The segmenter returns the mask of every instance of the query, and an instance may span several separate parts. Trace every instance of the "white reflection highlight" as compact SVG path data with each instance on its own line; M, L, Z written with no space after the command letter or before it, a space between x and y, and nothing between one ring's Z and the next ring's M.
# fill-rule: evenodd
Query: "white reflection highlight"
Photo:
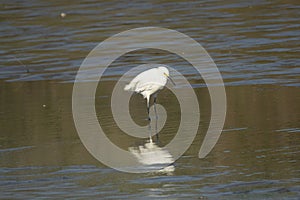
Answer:
M175 168L173 164L175 160L173 158L171 154L165 149L158 146L153 142L148 142L143 145L141 145L137 147L129 147L129 151L137 158L138 162L142 164L144 169L145 168L146 168L152 171L169 173L175 171Z

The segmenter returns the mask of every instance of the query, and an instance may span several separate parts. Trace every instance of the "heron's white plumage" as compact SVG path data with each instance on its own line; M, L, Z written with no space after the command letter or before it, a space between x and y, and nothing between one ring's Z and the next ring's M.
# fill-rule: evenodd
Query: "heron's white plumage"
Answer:
M153 68L145 71L137 75L130 83L125 86L124 90L127 90L136 92L142 94L144 98L147 98L148 102L151 95L156 93L160 90L166 85L169 74L168 68L164 67L159 67L157 68Z

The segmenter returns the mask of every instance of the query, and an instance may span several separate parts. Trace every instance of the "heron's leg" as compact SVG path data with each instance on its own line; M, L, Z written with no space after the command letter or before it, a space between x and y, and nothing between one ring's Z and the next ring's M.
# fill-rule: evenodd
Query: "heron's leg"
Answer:
M150 107L150 101L149 103L150 99L150 96L147 96L147 106L148 120L149 121L148 125L149 135L150 143L154 142L152 140L151 128L151 124L150 111L149 113L150 109L149 111Z
M150 109L148 105L147 106L147 111L149 124L151 122L150 113Z
M150 113L150 96L147 96L147 110L148 118L149 124L151 122Z
M156 107L156 102L157 96L155 94L154 99L154 108L156 120L158 119L158 117Z
M156 122L155 125L155 130L157 142L158 142L159 138L158 131L157 133L158 127L157 128L158 124L158 117L156 108L156 104L157 94L155 94L154 97L154 108L156 120L154 121Z

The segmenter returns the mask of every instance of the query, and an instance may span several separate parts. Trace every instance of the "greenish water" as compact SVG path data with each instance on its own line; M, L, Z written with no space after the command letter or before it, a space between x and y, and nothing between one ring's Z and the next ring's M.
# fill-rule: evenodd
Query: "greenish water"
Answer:
M152 3L144 1L138 3L83 1L61 2L33 1L9 1L1 3L0 64L0 199L41 199L45 197L56 199L195 199L298 199L300 195L300 170L299 166L300 146L300 97L299 80L300 74L299 59L300 34L299 13L300 5L298 1L278 2L261 1L252 3L243 3L215 1L183 2L156 1ZM112 141L123 148L140 143L142 139L137 139L121 134L112 117L110 109L110 95L114 85L124 72L137 64L151 62L158 60L173 67L186 76L193 86L200 103L201 119L197 136L185 154L174 163L175 171L171 173L156 173L136 174L122 173L109 168L99 162L90 155L81 142L75 128L72 116L72 88L76 72L85 57L97 44L112 35L121 31L144 26L158 26L178 30L188 35L204 46L216 63L224 79L227 96L227 117L221 137L211 153L205 159L198 159L198 152L210 120L210 98L203 80L186 62L178 57L162 51L137 51L122 57L112 64L99 85L96 96L96 110L101 124ZM170 114L166 126L160 134L160 145L165 145L173 138L179 123L178 104L166 88L158 96L159 103L165 106ZM137 105L131 109L137 123L141 124L145 123L145 102L141 97L136 96L131 100ZM63 18L59 17L61 12L68 14Z

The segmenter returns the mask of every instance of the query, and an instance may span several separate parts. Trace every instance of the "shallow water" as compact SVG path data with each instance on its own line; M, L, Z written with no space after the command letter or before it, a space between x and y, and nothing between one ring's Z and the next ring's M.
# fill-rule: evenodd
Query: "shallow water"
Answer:
M123 2L108 2L104 3L93 1L52 2L31 0L26 2L14 1L2 3L0 12L2 16L0 38L1 42L0 83L0 199L39 199L43 197L77 199L151 199L176 199L180 198L193 199L298 199L300 195L300 170L299 166L300 146L299 128L300 110L300 67L300 36L299 11L300 5L296 0L283 3L263 1L252 3L242 3L215 1L189 2L176 2L162 1L133 3ZM198 159L198 152L210 120L210 98L204 82L188 63L177 56L166 52L153 50L132 52L123 56L113 63L105 73L96 93L96 109L99 120L111 140L124 149L142 143L142 139L137 139L121 134L112 117L110 109L110 96L114 85L123 73L132 67L143 63L160 62L173 67L186 76L192 85L200 103L201 119L197 137L184 155L174 163L175 171L171 173L152 173L138 174L122 173L105 166L91 156L81 142L75 128L72 116L72 88L76 72L85 57L97 44L112 35L121 31L144 26L157 26L178 30L188 35L205 47L219 68L225 83L228 103L226 121L221 137L211 153L205 159ZM175 136L179 122L178 105L174 96L166 89L159 94L157 101L167 109L169 118L160 136L160 145L164 146ZM136 123L144 125L146 116L144 100L136 95L132 100L136 106L131 108ZM67 14L65 18L60 17L61 11Z

